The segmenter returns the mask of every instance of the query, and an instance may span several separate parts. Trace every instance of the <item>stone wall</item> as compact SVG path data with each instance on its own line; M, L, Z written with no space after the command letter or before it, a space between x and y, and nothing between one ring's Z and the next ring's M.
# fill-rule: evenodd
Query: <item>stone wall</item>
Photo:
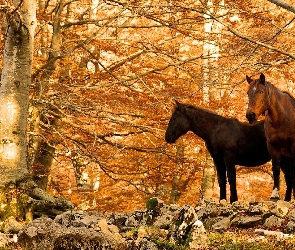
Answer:
M158 198L152 198L147 201L145 210L138 210L131 213L112 213L105 215L98 211L82 211L76 210L65 212L53 218L44 217L36 219L18 231L18 242L14 246L33 250L42 249L109 249L136 250L176 249L175 245L187 249L205 249L209 243L207 235L209 231L216 231L221 233L236 228L249 228L258 235L276 235L279 240L288 237L293 237L292 233L295 228L295 204L291 202L280 201L274 202L269 201L263 202L236 202L232 204L222 201L217 203L212 201L200 201L196 207L188 206L167 205Z

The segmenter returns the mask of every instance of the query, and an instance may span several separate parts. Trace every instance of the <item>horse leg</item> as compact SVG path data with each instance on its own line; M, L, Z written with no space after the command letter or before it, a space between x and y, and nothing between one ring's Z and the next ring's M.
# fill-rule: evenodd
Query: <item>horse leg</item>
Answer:
M291 183L293 192L293 196L295 200L295 156L294 143L292 147L292 152L293 156L294 157L290 158L289 168L289 172L291 177Z
M225 170L219 175L218 179L220 190L220 200L226 200L226 172Z
M292 159L290 164L289 164L290 166L291 180L292 184L291 182L293 192L293 196L295 200L295 159Z
M292 187L294 200L295 198L295 161L293 158L292 161L290 164L290 168L291 169L290 171L291 175Z
M295 143L293 140L293 143L291 145L292 158L290 158L289 171L289 172L291 176L292 187L293 191L293 196L295 200Z
M230 186L230 203L232 203L236 201L238 201L237 191L236 186L236 172L235 165L232 166L234 167L227 168L228 179Z
M292 169L291 162L292 164L292 159L288 157L282 156L281 155L281 159L280 163L282 171L284 174L286 185L285 201L290 201L291 199L293 187L293 174L291 173Z
M280 154L279 156L275 155L277 156L270 155L272 156L272 170L273 174L274 182L273 190L271 195L270 200L275 201L279 200L280 198Z
M216 157L213 157L214 165L215 163L217 173L219 186L220 190L220 200L226 200L226 168L224 164L223 159L220 159Z
M236 174L235 161L235 157L231 152L230 154L224 157L224 159L226 166L227 177L229 182L230 188L230 203L232 203L239 200L238 199L236 185Z

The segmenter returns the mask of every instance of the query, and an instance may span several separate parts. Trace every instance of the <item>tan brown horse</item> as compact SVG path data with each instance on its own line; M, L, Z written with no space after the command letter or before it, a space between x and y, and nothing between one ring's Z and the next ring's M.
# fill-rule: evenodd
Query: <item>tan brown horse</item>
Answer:
M288 172L293 187L295 182L294 183L295 144L295 100L289 93L281 91L269 82L265 80L264 74L261 74L259 78L254 80L247 76L246 77L247 81L250 85L247 93L249 100L246 116L249 122L252 123L256 122L260 115L265 114L265 123L264 125L267 142L267 147L272 159L272 167L274 179L274 184L271 199L275 200L279 199L279 192L280 188L279 184L280 172L280 165L283 157L289 157L291 163L286 167L289 169L282 169ZM287 200L291 199L291 194L292 190L288 189L286 195Z

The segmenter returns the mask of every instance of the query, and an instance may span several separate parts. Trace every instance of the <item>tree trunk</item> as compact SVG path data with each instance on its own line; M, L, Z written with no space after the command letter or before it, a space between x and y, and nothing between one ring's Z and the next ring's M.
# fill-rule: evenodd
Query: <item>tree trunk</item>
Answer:
M207 153L206 156L206 162L205 166L203 170L203 174L201 188L201 198L204 199L208 199L212 198L213 194L214 182L215 182L216 170L214 166L213 161L209 153Z
M33 48L34 31L36 24L36 5L35 1L25 0L19 7L18 11L11 13L7 13L7 18L8 22L5 45L4 58L1 80L0 93L0 140L1 144L0 155L0 170L1 174L0 185L0 201L3 207L0 211L0 214L3 219L9 216L19 217L23 210L15 191L17 183L28 176L27 159L27 150L26 131L29 97L29 90L31 82L31 67ZM14 3L18 6L19 0Z
M215 179L215 171L214 167L210 166L205 166L203 170L203 175L201 188L202 196L203 199L208 199L212 198L213 194L214 183Z
M19 10L20 12L15 11L12 15L8 13L8 27L6 37L5 48L0 90L0 119L1 123L0 132L0 140L1 144L0 155L0 170L1 172L0 187L4 187L7 183L16 181L22 179L28 174L27 163L27 150L26 131L28 110L29 98L29 92L31 81L31 67L33 48L33 43L34 31L36 24L36 5L35 1L24 0ZM20 17L18 13L22 14ZM17 0L16 7L18 2Z
M40 134L40 105L44 89L46 89L50 78L56 67L56 63L60 55L61 41L61 26L60 24L61 14L65 6L63 1L60 1L60 5L55 14L54 18L52 39L47 62L42 69L42 74L38 80L36 75L36 84L35 91L33 97L35 99L30 108L30 116L31 118L30 129L32 132L32 136L30 136L29 145L29 167L32 167L31 170L32 177L43 190L46 190L48 179L48 174L49 174L55 151L55 141L46 141L38 135ZM57 124L59 123L53 120L51 126L55 126L52 124Z
M48 177L53 160L53 156L56 148L45 141L43 140L39 142L38 152L36 153L35 164L33 164L31 171L33 180L37 185L37 186L43 190L46 190L47 188L48 181Z
M205 20L206 20L204 26L205 38L203 44L203 53L207 58L204 59L203 68L203 100L205 104L209 104L210 100L210 97L217 100L221 98L224 93L221 88L221 84L219 82L218 65L218 61L220 49L218 44L218 40L214 36L217 34L221 34L222 25L213 20L209 14L209 13L213 12L213 0L208 0L206 3L206 7L208 11L208 14L204 14ZM219 8L218 15L222 16L224 10L222 9L224 6L224 0L220 0L218 4Z
M36 24L36 1L24 0L15 2L16 9L10 13L6 13L8 22L5 45L4 58L0 90L0 140L1 144L0 155L0 170L1 174L0 185L0 219L5 220L8 216L13 216L19 219L24 219L25 216L32 218L32 210L55 214L58 209L63 210L71 207L71 203L63 198L56 199L39 188L30 179L27 163L27 140L26 133L29 99L29 93L31 82L31 68L33 53L34 32Z

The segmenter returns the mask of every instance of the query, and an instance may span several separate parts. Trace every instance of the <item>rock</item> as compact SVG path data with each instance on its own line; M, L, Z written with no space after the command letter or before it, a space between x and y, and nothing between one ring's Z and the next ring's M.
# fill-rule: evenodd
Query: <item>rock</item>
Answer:
M250 243L259 242L263 242L267 243L267 241L268 241L266 237L261 235L261 236L256 237L248 239L247 242Z
M212 230L212 226L223 219L224 218L220 216L220 217L207 218L202 220L204 226L207 231L208 231Z
M221 208L214 202L210 200L202 200L197 206L195 209L197 211L197 215L200 220L210 217L214 217L220 215L221 211Z
M23 227L23 225L17 221L14 217L9 217L9 218L5 220L2 226L5 233L18 233Z
M135 216L131 216L127 218L124 224L126 225L124 226L131 227L137 227L139 224L139 220L137 220Z
M137 227L141 224L140 223L146 224L145 220L143 223L144 217L145 212L140 210L137 210L135 211L127 217L126 221L125 221L124 225L128 227Z
M59 224L54 222L52 219L46 217L42 217L37 219L36 219L23 228L22 228L18 234L18 241L21 246L32 250L43 249L53 249L53 240L52 236L55 235L55 237L62 235L62 231L63 227Z
M118 227L114 226L116 225L111 225L111 226L107 224L107 220L104 218L102 219L101 219L96 223L96 227L95 229L96 231L100 231L104 233L104 234L109 236L110 237L114 238L118 244L123 244L124 242L124 240L122 236L120 235Z
M228 204L226 200L224 198L223 200L219 200L221 201L219 202L221 206L227 206Z
M152 242L145 238L143 238L136 249L139 250L157 250L159 249L156 244Z
M249 210L248 211L250 215L261 215L267 212L268 210L268 206L266 204L262 203L256 203L254 204L250 204Z
M265 220L264 225L265 227L269 228L276 227L280 227L282 224L283 219L280 218L274 215L271 216Z
M48 247L47 249L57 250L64 249L110 249L108 250L117 249L122 249L124 246L126 250L128 248L127 244L126 246L119 244L112 238L106 235L101 232L97 232L91 229L83 228L76 228L74 229L68 229L62 234L53 239L53 246ZM32 249L41 249L42 243L36 248L29 248Z
M148 234L145 227L144 226L140 226L137 231L137 238L135 242L135 245L138 246L141 241L147 236L148 236Z
M126 221L130 215L129 213L118 213L112 212L114 213L110 213L107 217L107 223L109 224L113 224L120 228L125 225Z
M278 241L284 240L289 238L293 238L295 236L288 234L284 234L283 232L273 231L266 230L262 229L255 229L255 233L256 233L269 236L276 236Z
M261 216L236 216L232 221L232 225L234 225L240 227L253 227L260 224L263 220Z
M213 225L212 224L212 229L213 231L222 232L226 231L230 226L231 225L231 221L230 217L226 217L222 219Z
M294 204L282 201L274 202L257 202L253 203L237 202L230 204L224 201L219 203L208 200L202 200L195 208L188 205L180 207L176 205L167 205L160 199L153 197L147 203L147 210L122 213L111 213L105 217L101 212L76 210L57 215L54 219L42 217L33 221L20 229L22 225L11 218L1 224L7 232L18 232L19 246L29 250L41 249L53 250L58 249L68 250L77 249L85 249L144 250L155 250L163 247L168 249L176 247L191 249L207 249L209 242L205 228L222 233L232 227L253 227L259 225L268 228L280 228L294 230L295 226L295 213ZM290 236L277 232L276 236L280 240ZM2 237L4 244L11 244L12 239ZM263 236L275 234L263 229ZM261 239L263 237L256 237L254 241Z
M165 205L161 208L160 213L154 220L153 226L157 227L161 229L168 229L180 212L180 207L175 205Z
M96 223L99 219L103 218L103 215L101 213L92 211L87 213L82 211L83 210L79 210L75 211L68 211L56 216L54 220L55 222L60 224L66 227L72 226L75 227L91 227L93 228Z
M17 237L15 237L16 235L13 236L13 238L11 238L9 234L6 234L0 233L0 248L7 249L5 248L8 244L9 245L12 243L17 241Z
M290 220L295 221L295 209L293 209L289 212L288 216Z
M291 208L292 205L288 202L282 200L278 200L276 203L276 206L274 210L271 211L277 216L281 218L285 217L288 213L290 208Z
M288 230L294 231L295 229L295 222L291 220L291 221L288 222L286 226Z
M234 201L232 205L233 209L233 210L241 212L245 212L248 211L248 210L250 206L248 202L242 201L235 201L235 203Z
M190 227L198 220L198 217L196 213L194 208L188 205L184 205L181 209L179 213L179 215L178 222L179 226L177 230L177 238L181 240L184 240L185 237L188 232Z
M272 201L267 201L263 202L259 205L262 207L263 211L263 217L266 218L270 216L275 214L276 212L276 202Z
M152 210L158 213L160 212L160 210L164 205L164 201L163 201L160 199L156 197L155 197L148 199L146 202L146 206L147 210Z
M20 246L31 250L48 249L48 250L67 249L95 249L93 248L102 249L128 249L128 244L120 238L113 237L115 235L108 232L107 234L106 229L99 231L99 232L91 228L83 227L77 227L71 226L67 227L52 220L44 217L37 219L30 223L19 231L18 238Z
M207 248L209 244L209 240L205 229L202 222L199 220L198 220L193 223L190 233L190 236L189 249L193 250L194 249L205 249Z
M225 206L221 206L220 209L220 214L218 215L223 216L229 216L237 212L234 211L234 210L233 206L230 204L226 204Z

